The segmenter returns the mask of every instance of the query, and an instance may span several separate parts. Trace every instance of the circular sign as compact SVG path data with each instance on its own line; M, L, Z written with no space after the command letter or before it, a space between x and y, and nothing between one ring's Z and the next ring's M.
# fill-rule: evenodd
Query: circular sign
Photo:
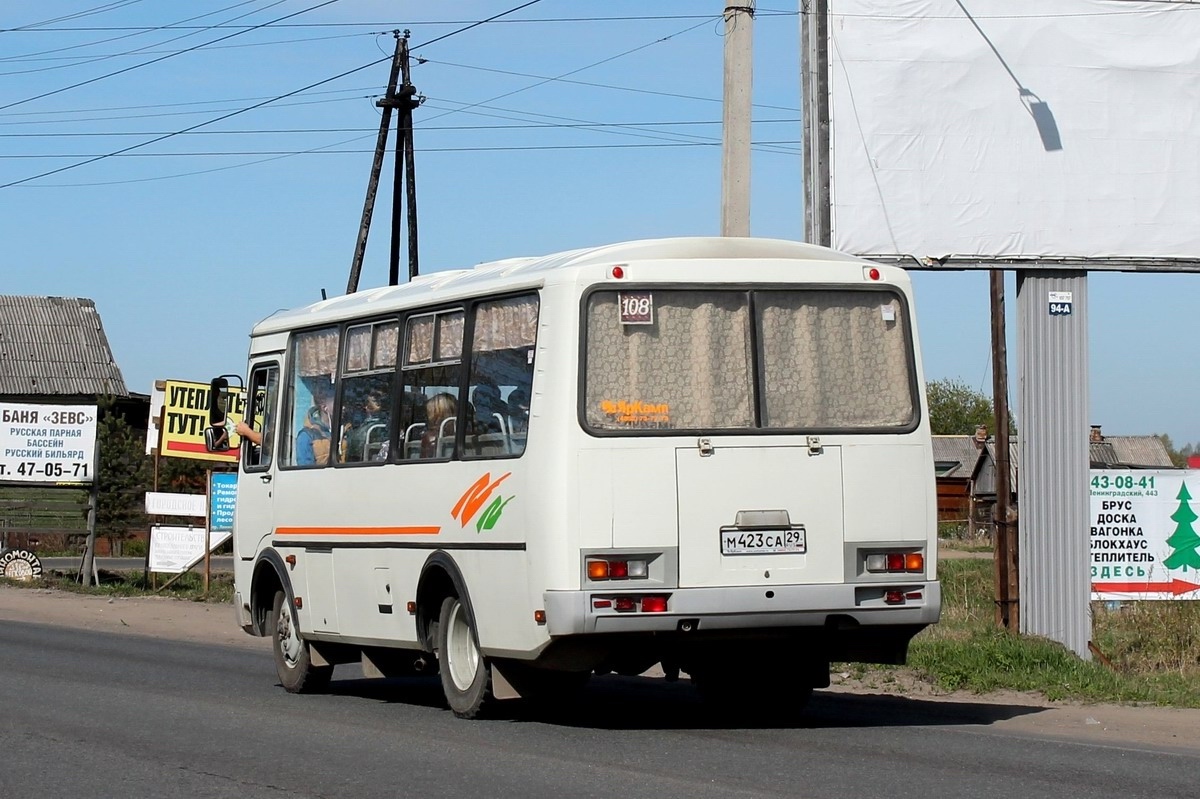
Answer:
M35 554L30 551L22 549L10 549L0 552L0 577L18 581L27 582L42 578L43 570L40 561Z

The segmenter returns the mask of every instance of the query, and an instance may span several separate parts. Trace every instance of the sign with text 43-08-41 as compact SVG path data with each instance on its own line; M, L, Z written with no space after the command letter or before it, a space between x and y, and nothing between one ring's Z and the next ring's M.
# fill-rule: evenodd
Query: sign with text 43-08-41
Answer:
M11 481L38 483L92 483L95 448L97 415L97 406L0 403L0 482Z
M1093 599L1155 600L1166 599L1200 600L1200 470L1091 470L1090 475L1090 568Z

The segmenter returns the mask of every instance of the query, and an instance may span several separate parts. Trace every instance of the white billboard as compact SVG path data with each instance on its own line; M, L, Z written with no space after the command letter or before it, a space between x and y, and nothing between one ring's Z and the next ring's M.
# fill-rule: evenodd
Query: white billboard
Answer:
M0 481L59 484L78 484L91 483L93 478L97 417L97 406L0 403Z
M833 247L858 254L997 258L1200 259L1200 227L1194 220L1200 201L1200 7L1194 3L1124 0L829 0L830 214Z

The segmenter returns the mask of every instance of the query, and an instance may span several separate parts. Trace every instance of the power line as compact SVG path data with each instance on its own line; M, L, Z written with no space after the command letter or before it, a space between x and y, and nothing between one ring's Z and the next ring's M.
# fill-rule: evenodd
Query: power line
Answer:
M0 189L8 188L99 161L104 159L121 155L158 142L235 116L312 89L366 69L392 59L389 55L331 77L290 92L263 101L242 109L228 113L175 132L161 136L109 153L90 158L76 163L0 185ZM530 1L489 18L436 38L419 46L424 46L453 36L538 3L541 0L528 0ZM337 0L329 0L321 5L326 5Z
M137 3L143 0L119 0L74 13L43 21L29 24L11 29L0 29L0 32L27 32L61 21L67 21L73 19L77 19L102 13Z
M664 21L704 19L712 15L679 14L675 15L637 15L570 17L543 17L493 20L499 24L534 24L587 22ZM0 28L0 33L13 32L93 32L146 31L166 29L190 29L187 25L172 25L168 26L113 26L59 27L43 30L6 29ZM352 27L389 28L397 24L393 20L382 22L346 22L292 23L276 26L280 28L339 28ZM419 20L406 22L406 27L413 28L425 26L450 26L467 24L467 20ZM769 10L757 9L755 17L794 17L800 15L798 11ZM191 26L200 29L224 29L241 27L225 24L216 26Z
M147 66L217 43L272 24L277 21L294 17L340 1L338 0L322 0L324 1L303 10L289 14L272 21L260 24L178 52L165 55L154 59L64 87L0 106L0 111L39 99L58 94Z
M533 122L522 124L494 125L465 125L419 126L420 130L427 132L438 131L523 130L555 130L600 128L694 126L721 125L723 120L676 120L670 121L618 122ZM372 132L375 128L265 128L263 129L211 130L190 131L187 135L221 136L226 135L307 134L322 133L357 133ZM155 131L84 131L67 133L0 133L0 138L78 138L165 135L169 132ZM754 120L754 124L768 124L779 123L798 124L803 120L797 118Z
M722 103L723 99L690 95L584 81L567 79L561 76L551 77L527 73L463 64L432 59L425 59L426 63L431 64L539 80L543 82L558 82L567 84L667 97L674 99L683 99L714 103ZM753 107L783 111L799 112L800 108L755 103ZM567 75L575 73L564 73Z
M674 141L596 144L532 145L500 145L421 147L416 149L420 152L433 153L484 152L518 152L666 148L695 147L717 147L722 144L719 140L709 141ZM126 152L96 156L81 154L34 155L26 154L0 154L0 159L67 158L136 158L216 157L277 156L292 156L315 153L336 155L373 153L374 149L353 149L329 150L323 147L303 151L285 150L232 151L193 151L158 153L142 153ZM751 142L757 146L797 146L802 142L798 139L790 140L768 140Z
M35 57L64 51L81 49L137 36L143 33L150 32L162 29L160 26L133 33L101 40L47 50L0 58L2 62L21 61ZM243 1L222 9L182 20L179 22L190 22L207 16L211 16L239 6L254 2L257 0L241 0ZM75 59L88 58L87 56L76 56ZM197 27L197 30L205 30L205 27ZM235 20L242 17L234 17Z
M29 69L0 72L0 76L5 76L37 73L83 65L99 61L129 56L139 52L143 54L156 54L165 53L178 54L181 50L162 50L148 49L157 46L152 45L147 48L121 53L109 54L102 56L58 56L46 58L30 58L29 61L70 61L74 63ZM379 34L352 33L301 38L281 39L269 41L219 45L205 48L210 51L266 47L293 44L304 44L360 37L369 35L374 36ZM26 59L14 57L8 60L0 59L3 63L20 63Z

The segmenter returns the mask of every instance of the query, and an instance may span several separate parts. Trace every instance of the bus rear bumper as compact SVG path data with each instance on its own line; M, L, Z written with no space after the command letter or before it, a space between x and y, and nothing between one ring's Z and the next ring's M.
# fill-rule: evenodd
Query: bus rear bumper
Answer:
M641 590L583 591L548 591L543 594L548 631L551 637L593 634L643 632L739 630L799 627L829 627L924 626L938 622L941 604L940 582L934 581L891 584L798 585ZM666 598L666 611L643 612L645 598ZM618 610L617 599L632 599L634 610Z

